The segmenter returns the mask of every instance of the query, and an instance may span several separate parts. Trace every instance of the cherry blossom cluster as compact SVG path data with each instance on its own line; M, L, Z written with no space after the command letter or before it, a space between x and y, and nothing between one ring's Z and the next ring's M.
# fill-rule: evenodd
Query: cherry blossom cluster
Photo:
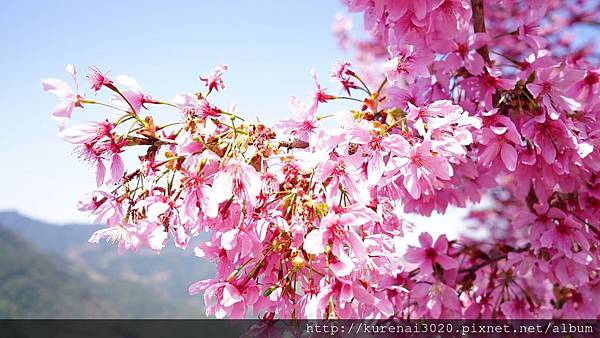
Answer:
M326 89L312 71L315 88L307 100L289 99L294 116L270 126L242 118L235 108L218 107L212 98L225 88L226 65L219 65L198 79L204 88L166 100L153 99L131 76L113 77L94 68L87 77L94 99L79 90L75 66L66 67L74 86L57 79L42 79L42 87L60 99L52 115L59 125L59 137L75 145L77 155L95 168L98 189L85 197L77 207L107 226L92 235L90 242L105 240L116 243L121 251L147 248L158 253L170 242L216 264L216 276L190 285L190 295L203 293L207 315L217 317L316 318L597 318L600 308L593 300L600 295L600 224L596 223L600 212L600 129L598 96L600 76L592 49L575 48L564 33L573 26L596 24L595 6L583 1L345 0L350 11L362 11L369 40L352 39L349 18L337 17L333 28L342 48L356 49L355 61L335 63L329 78L339 90ZM403 249L404 233L412 227L405 214L444 213L450 206L464 208L483 201L464 222L471 229L457 240L421 232L418 245ZM98 121L80 124L71 122L73 112L94 105L110 113ZM355 108L323 114L329 101L346 100ZM158 107L172 110L170 122L159 124ZM458 224L430 224L452 228ZM194 241L202 233L209 240Z
M442 253L455 260L452 264L441 259L432 275L429 268L420 267L415 286L424 283L441 303L416 313L427 318L465 317L472 318L597 318L600 308L593 301L598 294L598 239L600 226L597 222L598 200L594 190L598 168L597 128L599 108L597 99L599 92L598 61L593 46L576 46L575 32L577 27L598 25L598 3L591 1L409 1L345 1L351 10L364 12L365 26L373 36L367 41L353 40L340 24L336 35L357 49L357 61L375 77L383 72L391 82L400 82L383 90L391 105L406 109L446 98L483 122L467 155L473 169L456 171L472 182L459 185L464 191L457 200L449 199L450 203L461 206L466 196L486 197L489 202L471 213L469 226L482 234L448 242L442 237L432 245L429 235L423 234L420 248L410 249L405 259L422 263ZM438 28L442 15L456 18L444 29ZM435 211L444 212L446 200L437 195Z

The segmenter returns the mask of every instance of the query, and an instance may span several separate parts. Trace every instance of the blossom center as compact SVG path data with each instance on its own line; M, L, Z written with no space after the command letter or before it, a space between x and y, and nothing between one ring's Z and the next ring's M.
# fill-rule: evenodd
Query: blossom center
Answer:
M432 261L437 257L437 253L433 248L429 248L425 250L425 255L428 260L432 260Z
M589 72L586 76L584 80L587 86L592 86L596 84L600 81L600 76L595 72Z
M381 143L382 137L380 136L374 136L369 143L369 147L374 151L381 151L382 149Z
M405 56L401 56L403 57L398 57L397 65L396 67L396 71L401 74L406 73L408 73L408 65L409 57Z
M310 132L315 129L315 125L310 121L304 121L301 126L300 129L304 132Z
M464 43L460 44L458 44L457 49L458 54L462 56L463 58L466 57L469 51L469 50L468 46Z
M542 90L543 92L547 92L551 91L552 87L552 85L548 82L546 82L542 84Z
M425 160L422 156L418 155L416 155L411 157L411 161L416 165L420 167L424 166L425 162Z
M341 162L340 161L333 171L333 174L336 176L341 176L345 174L346 172L346 167L345 163Z

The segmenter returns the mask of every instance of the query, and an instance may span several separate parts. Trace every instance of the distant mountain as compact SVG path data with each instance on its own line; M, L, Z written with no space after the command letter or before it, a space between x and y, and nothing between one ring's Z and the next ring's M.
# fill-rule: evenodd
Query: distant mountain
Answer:
M68 225L58 226L34 220L15 212L0 212L0 228L2 237L0 244L0 318L19 317L52 318L198 318L203 314L201 297L189 297L187 287L195 281L212 277L215 268L212 264L193 256L191 252L175 248L166 248L159 256L149 251L119 255L115 246L104 243L94 244L86 242L91 234L101 226L93 225ZM48 305L60 297L64 309L59 311ZM52 292L51 288L56 288L58 292ZM66 292L59 296L61 290Z

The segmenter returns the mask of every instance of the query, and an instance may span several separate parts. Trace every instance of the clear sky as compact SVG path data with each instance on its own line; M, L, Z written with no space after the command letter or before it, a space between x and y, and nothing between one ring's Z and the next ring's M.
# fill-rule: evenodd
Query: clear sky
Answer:
M0 13L0 76L3 80L0 96L2 122L0 126L0 209L15 209L40 219L56 222L73 222L87 219L74 208L77 201L84 193L95 188L93 170L83 165L72 153L72 146L57 139L57 128L50 115L57 98L42 91L39 80L46 77L69 78L64 69L67 63L75 64L82 76L91 65L109 71L111 75L125 74L135 77L145 90L156 98L171 99L176 93L199 89L198 75L219 63L229 64L224 102L235 100L242 114L271 122L289 114L286 101L291 94L304 98L313 87L308 71L315 66L324 82L334 62L349 58L338 49L330 30L333 16L344 9L336 0L220 1L27 1L7 0L2 2ZM76 110L74 114L85 115L88 110ZM88 87L87 83L80 81L80 87Z

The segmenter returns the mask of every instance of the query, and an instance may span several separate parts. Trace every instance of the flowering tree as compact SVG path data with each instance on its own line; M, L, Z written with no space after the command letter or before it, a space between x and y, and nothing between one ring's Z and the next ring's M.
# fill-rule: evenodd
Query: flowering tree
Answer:
M322 88L314 71L315 91L306 103L293 98L289 104L297 114L271 127L239 117L234 108L226 110L210 102L224 87L225 64L200 77L207 90L192 94L182 93L169 102L147 96L134 79L123 75L112 79L95 68L88 77L93 91L110 93L110 101L87 97L60 79L42 79L43 88L60 97L52 115L59 123L61 139L74 144L81 158L95 167L98 190L91 193L77 206L107 226L92 235L91 243L104 239L117 243L120 250L136 250L144 246L159 253L171 238L179 248L186 248L191 238L207 230L211 238L192 249L197 256L217 262L216 276L190 285L189 294L204 293L207 314L218 317L309 318L597 318L600 313L600 252L600 121L598 56L592 47L575 48L569 34L576 25L597 24L598 5L591 1L493 0L344 0L350 10L362 12L369 40L356 40L349 35L349 20L338 16L333 27L341 47L356 50L354 61L336 64L330 78L341 86L338 93ZM485 235L454 240L420 233L419 244L400 251L406 213L429 214L488 200L470 214L470 224ZM117 112L116 117L83 124L68 125L73 110L98 104ZM318 115L324 104L334 100L350 100L356 108L331 115ZM155 108L160 105L179 111L179 120L164 124L156 123ZM139 164L125 167L123 153L136 153ZM77 81L75 67L67 66L68 73Z

